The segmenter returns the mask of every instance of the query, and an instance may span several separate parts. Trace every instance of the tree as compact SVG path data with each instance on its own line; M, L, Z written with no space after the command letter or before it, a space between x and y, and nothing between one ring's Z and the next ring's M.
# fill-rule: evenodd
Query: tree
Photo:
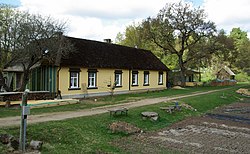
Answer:
M141 25L140 27L139 22L137 26L134 22L133 24L126 27L125 33L124 35L120 33L118 33L116 39L118 44L125 45L131 47L141 48L145 48L145 44L146 45L144 40L143 39L143 35Z
M150 17L144 21L142 24L144 28L147 39L155 43L159 47L161 48L163 52L174 55L178 56L178 64L181 71L181 75L182 85L185 86L185 72L187 63L205 57L215 51L216 51L215 45L216 41L209 41L215 35L216 29L214 23L206 20L206 16L203 9L197 8L199 9L193 8L187 3L179 2L178 4L174 3L169 3L158 13L157 17L153 18ZM206 45L206 47L202 49L202 45Z
M249 59L250 55L250 42L247 36L247 32L242 31L240 28L233 28L228 36L225 32L226 31L222 30L221 30L218 36L218 43L219 41L221 47L220 48L219 52L216 53L215 57L213 57L213 61L218 61L216 62L220 65L226 65L233 69L237 71L243 71L250 74L250 63Z
M230 53L231 59L231 63L236 67L244 71L249 74L250 74L250 59L249 61L250 53L250 41L247 36L247 32L243 31L239 28L233 28L231 32L230 31L229 39L230 37L233 41L235 48L235 50L232 50Z
M15 44L14 42L11 34L12 28L9 28L15 23L15 19L17 16L14 11L10 6L4 5L0 5L0 86L1 88L1 84L5 90L10 91L12 90L6 85L5 80L3 76L2 71L4 67L10 60L10 54L11 50L15 50Z
M36 65L44 63L51 64L52 62L58 64L62 55L70 51L71 46L64 38L62 34L66 28L66 23L55 20L50 17L44 17L40 15L36 15L25 12L18 11L8 7L9 8L3 7L5 8L1 8L1 11L11 12L11 14L7 14L3 14L0 23L4 23L5 30L1 32L1 53L2 51L6 52L9 58L5 61L1 58L2 67L5 66L17 65L21 65L24 73L21 88L18 90L23 92L29 80L29 75L32 68ZM7 15L10 20L3 20L5 18L7 19ZM2 70L0 75L2 77Z
M124 34L120 33L117 34L116 39L116 43L122 45L131 47L135 48L134 47L151 51L156 56L169 68L172 69L176 67L176 57L174 56L170 56L166 53L163 53L161 48L159 48L156 44L149 40L145 38L145 30L142 28L144 28L141 23L135 24L134 22L133 24L126 27L125 32Z

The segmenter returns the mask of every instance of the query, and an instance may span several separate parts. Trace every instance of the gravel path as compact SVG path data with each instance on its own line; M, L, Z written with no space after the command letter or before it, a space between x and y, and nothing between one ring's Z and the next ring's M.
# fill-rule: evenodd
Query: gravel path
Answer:
M29 115L28 118L28 122L29 124L42 122L63 120L73 118L85 116L89 116L98 114L107 113L109 108L110 109L118 107L122 107L133 108L142 106L155 104L160 103L165 101L169 101L183 98L201 95L212 93L225 90L226 88L225 89L206 91L208 92L197 92L189 94L179 96L169 97L164 97L148 99L144 99L139 101L132 102L121 104L112 105L99 107L88 109L87 109L76 111L57 112L51 113L46 113L38 115ZM14 117L0 118L0 128L3 127L16 126L20 125L20 116L18 116Z

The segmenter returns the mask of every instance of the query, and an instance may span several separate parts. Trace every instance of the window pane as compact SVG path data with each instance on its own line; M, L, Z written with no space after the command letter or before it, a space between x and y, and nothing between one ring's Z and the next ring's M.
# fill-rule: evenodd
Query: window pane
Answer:
M147 84L149 84L149 74L144 74L144 82L145 86Z
M89 77L93 78L95 75L95 73L89 73Z
M94 72L90 72L88 73L89 77L89 87L96 87L96 82L95 84L96 78L96 73Z
M70 88L79 88L79 72L70 72Z
M159 74L159 84L162 84L163 82L163 74Z
M133 74L132 77L132 82L134 85L135 81L135 74Z
M77 77L77 74L79 73L75 72L71 72L71 77Z
M138 74L132 74L132 85L138 85Z
M123 75L119 74L115 74L115 85L117 86L121 86L122 85L121 80L121 76Z
M115 74L115 84L118 85L119 85L119 75L117 74Z

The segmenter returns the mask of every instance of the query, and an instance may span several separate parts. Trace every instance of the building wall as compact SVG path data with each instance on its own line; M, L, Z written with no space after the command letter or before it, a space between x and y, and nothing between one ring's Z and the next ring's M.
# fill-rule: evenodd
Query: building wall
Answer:
M4 77L6 81L3 82L6 82L7 86L9 86L12 91L18 91L20 87L22 82L23 74L22 72L14 71L10 72L11 71L7 72L4 72L3 77ZM1 90L1 85L0 87L0 92Z
M158 84L159 72L160 71L153 71L145 70L145 71L149 71L149 86L144 86L143 84L144 82L144 70L139 70L138 73L138 86L133 86L131 85L131 90L138 90L145 89L158 88L162 88L166 87L166 72L163 72L163 84L161 85ZM132 73L130 73L131 79L132 79ZM131 84L132 81L129 83ZM128 85L128 82L127 83Z
M163 72L163 83L162 85L158 85L158 83L159 71L149 71L149 86L145 86L143 85L144 79L144 70L138 70L138 86L131 86L132 80L132 72L131 70L121 69L97 69L97 79L96 77L97 88L95 89L89 89L87 88L88 84L88 69L86 68L80 68L79 79L79 89L75 89L73 90L69 88L70 86L70 69L67 67L62 67L59 72L59 89L61 92L62 96L73 95L88 95L98 93L111 93L111 89L114 83L115 77L115 70L123 71L122 72L122 86L120 87L116 87L114 90L115 93L123 92L131 90L131 91L153 89L157 89L159 88L164 89L166 86L166 72Z
M48 91L54 93L56 93L56 77L57 79L56 75L58 68L59 67L46 66L42 66L44 67L38 67L32 70L32 72L30 74L30 80L27 86L27 88L31 90L32 91Z
M225 69L222 69L218 72L217 77L218 79L223 80L227 80L228 79L229 81L230 77L230 74L227 73Z

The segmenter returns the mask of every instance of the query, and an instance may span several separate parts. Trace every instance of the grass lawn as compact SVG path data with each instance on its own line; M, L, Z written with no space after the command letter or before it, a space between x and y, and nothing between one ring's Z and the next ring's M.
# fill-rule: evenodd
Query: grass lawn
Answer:
M164 97L169 96L174 96L178 95L187 94L198 92L213 90L218 89L227 88L225 87L194 87L190 88L187 88L183 90L171 89L159 91L144 93L138 93L128 94L116 95L112 97L111 96L101 97L97 98L97 102L94 101L94 98L84 99L79 102L81 103L59 106L49 107L39 108L35 108L31 109L31 114L35 115L36 114L54 112L71 111L85 109L90 108L107 105L118 104L134 101L143 99L148 98ZM20 108L8 108L0 107L0 118L4 117L15 116L19 116L20 114ZM244 86L244 84L242 85L237 85L237 87L240 86Z
M124 121L132 124L140 128L145 131L154 131L168 126L175 122L190 116L195 116L203 114L219 106L232 103L238 101L242 97L234 92L239 87L234 87L223 91L200 96L191 97L179 100L179 102L184 102L192 106L197 109L197 112L185 109L180 112L174 112L173 114L169 114L159 109L159 107L168 105L173 102L164 102L154 105L150 105L133 109L129 109L128 116L124 116L110 117L108 113L93 116L77 118L62 121L41 123L38 124L28 125L27 134L28 141L32 140L40 140L44 142L42 153L55 154L82 153L95 153L99 151L113 153L127 153L124 151L112 146L111 142L127 135L120 133L113 134L108 130L108 125L116 121ZM159 113L160 119L155 122L148 120L142 120L140 113L144 111L153 111ZM8 133L18 137L19 135L19 127L11 127L0 129L0 133ZM6 153L6 147L0 144L0 153ZM176 94L183 94L179 90ZM220 98L223 94L226 98ZM139 95L147 95L145 94L136 94ZM249 90L250 86L247 87Z

